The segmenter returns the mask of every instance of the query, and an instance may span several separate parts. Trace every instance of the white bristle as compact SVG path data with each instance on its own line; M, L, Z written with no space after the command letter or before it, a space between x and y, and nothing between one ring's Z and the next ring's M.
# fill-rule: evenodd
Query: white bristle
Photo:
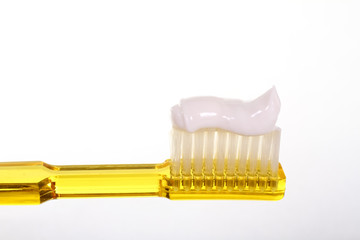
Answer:
M194 134L194 154L193 169L193 173L196 175L201 175L203 171L204 150L204 140L205 132L203 131L199 131Z
M226 174L229 175L233 175L235 174L236 166L238 155L238 147L239 135L232 133L229 134L228 145L227 166L226 170Z
M180 131L173 129L172 134L171 150L172 168L172 173L175 177L176 176L180 175L181 160L182 144L182 137L183 131Z
M191 153L193 152L192 145L192 134L187 132L183 131L182 140L182 174L187 176L191 175L192 157L193 154Z
M248 177L252 179L265 176L277 177L279 162L280 130L278 127L273 131L263 135L251 136L241 135L229 132L219 129L210 129L200 130L192 133L177 129L173 129L171 157L172 163L172 175L177 176L182 175L186 176L209 177L226 177L224 178Z
M250 136L249 139L249 146L248 144L249 150L248 165L248 169L249 175L254 175L256 174L257 160L259 159L258 155L259 149L259 136Z
M205 132L204 145L204 171L206 175L211 175L213 174L214 162L214 147L216 138L215 137L215 131L207 131Z
M281 133L280 135L280 130L276 131L274 131L272 135L272 139L270 161L270 170L273 177L277 176L278 172L279 153L280 143L280 139Z
M228 137L228 133L224 131L218 131L217 134L218 138L217 139L217 153L215 159L215 166L216 174L220 176L224 174L225 166L225 162L227 158L227 150L226 152L227 147Z
M260 167L260 173L262 176L267 175L268 171L270 155L271 146L272 136L273 135L272 132L262 136L261 154Z
M238 169L238 173L242 175L245 175L246 171L246 167L249 154L248 144L249 142L249 137L245 136L241 136L242 139L239 151L240 151L240 155Z

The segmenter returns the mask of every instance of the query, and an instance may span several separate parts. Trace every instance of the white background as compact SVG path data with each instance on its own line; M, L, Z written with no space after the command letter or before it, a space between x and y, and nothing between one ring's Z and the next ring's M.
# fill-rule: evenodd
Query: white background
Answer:
M236 1L71 1L5 1L0 3L0 161L41 160L53 164L138 163L160 163L169 157L169 109L182 98L203 95L248 99L255 98L275 84L283 104L278 123L283 130L280 159L287 176L287 189L285 199L276 202L258 201L171 201L160 198L68 199L50 201L38 206L0 206L0 239L259 239L359 239L359 187L360 167L359 160L360 114L359 86L360 74L360 5L355 1L252 1L242 3Z

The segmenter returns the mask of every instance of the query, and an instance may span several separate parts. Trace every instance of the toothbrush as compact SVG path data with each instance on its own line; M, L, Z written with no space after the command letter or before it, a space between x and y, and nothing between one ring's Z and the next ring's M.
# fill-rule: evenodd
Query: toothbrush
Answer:
M171 109L173 127L171 143L171 159L158 164L80 165L55 166L40 161L24 162L6 162L0 163L0 204L39 204L51 199L93 197L137 197L158 196L173 199L233 199L262 200L279 200L284 196L286 178L279 161L279 150L281 129L275 126L280 107L280 100L274 87L258 98L250 102L212 97L200 97L185 99Z

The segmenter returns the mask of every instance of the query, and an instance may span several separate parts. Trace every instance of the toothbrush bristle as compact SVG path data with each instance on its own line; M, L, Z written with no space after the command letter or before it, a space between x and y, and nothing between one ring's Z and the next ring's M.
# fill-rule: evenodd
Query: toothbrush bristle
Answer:
M199 191L203 190L207 191L211 190L228 191L238 190L239 191L265 191L266 187L271 189L271 179L276 179L278 175L279 155L279 146L281 129L277 128L273 131L262 135L249 136L237 134L220 129L203 129L192 133L179 129L173 128L172 137L171 158L172 162L171 175L181 183L175 184L174 190L187 190Z

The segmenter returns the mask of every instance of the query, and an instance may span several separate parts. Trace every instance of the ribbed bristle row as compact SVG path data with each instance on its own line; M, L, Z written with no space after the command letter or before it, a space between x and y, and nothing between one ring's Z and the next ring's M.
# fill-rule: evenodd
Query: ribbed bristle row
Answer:
M177 179L182 179L182 185L185 190L206 188L207 190L214 188L221 189L225 187L229 190L236 188L241 190L246 188L250 190L263 185L266 187L270 178L276 178L278 173L278 165L280 134L280 128L264 135L250 136L241 135L229 132L219 129L207 129L201 130L191 133L177 129L173 129L172 142L172 176Z

